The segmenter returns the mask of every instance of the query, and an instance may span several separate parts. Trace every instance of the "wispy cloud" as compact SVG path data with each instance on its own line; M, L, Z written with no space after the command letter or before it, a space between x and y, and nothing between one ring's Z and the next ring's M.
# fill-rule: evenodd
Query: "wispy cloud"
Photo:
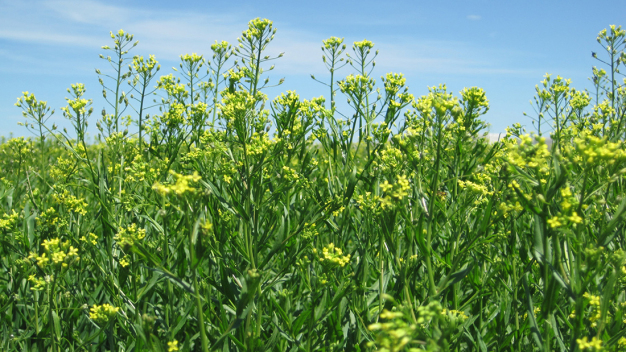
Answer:
M134 9L129 7L125 8L111 5L92 0L73 1L71 0L49 0L42 2L42 7L46 8L49 12L53 12L58 16L74 22L92 25L105 25L114 22L125 22L132 19L133 16L137 15L140 17L146 16L147 12L140 9Z
M111 5L98 0L30 0L16 1L0 0L0 39L31 43L96 48L109 43L110 39L106 37L110 30L122 29L133 34L141 43L133 52L140 54L153 54L161 61L176 61L181 54L193 52L210 56L210 45L216 40L226 40L234 44L249 19L240 14L207 14L183 10L175 11L153 8ZM448 41L426 41L395 35L368 39L374 39L380 52L377 70L411 73L512 74L525 74L528 70L520 70L506 65L507 52L499 51L488 54L471 43ZM301 30L288 23L274 23L279 30L275 41L270 45L269 54L285 52L285 56L275 62L277 67L276 74L319 74L327 71L321 61L321 41L326 38L318 33ZM479 15L468 15L469 20L481 20Z
M422 74L439 74L488 75L492 74L505 75L524 75L537 72L531 69L516 67L508 62L529 54L520 52L513 52L505 49L489 48L480 47L473 43L458 41L426 40L416 40L406 36L392 43L384 43L380 45L380 55L378 61L382 70L400 70L405 73Z
M467 19L474 21L482 20L480 19L483 18L479 15L469 15L468 14Z
M41 44L61 44L75 46L93 46L96 37L94 36L81 35L57 33L33 30L24 30L16 29L8 30L0 29L0 38L9 39L9 40L31 42Z

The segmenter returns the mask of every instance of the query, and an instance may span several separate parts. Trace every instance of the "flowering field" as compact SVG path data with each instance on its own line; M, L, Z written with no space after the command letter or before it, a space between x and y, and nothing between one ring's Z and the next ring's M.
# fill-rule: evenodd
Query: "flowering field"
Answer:
M34 137L3 140L0 153L0 351L626 351L626 226L626 88L618 68L626 63L626 31L614 26L599 33L601 67L592 69L592 92L575 90L567 79L548 75L536 88L533 132L514 124L503 139L493 143L486 139L487 124L480 118L490 109L484 90L470 87L455 95L442 84L418 99L409 93L403 75L389 72L378 81L372 76L374 44L366 40L348 46L334 36L322 42L330 79L324 83L329 96L306 100L290 90L270 101L263 91L269 86L270 57L263 53L277 31L269 20L252 19L234 48L226 42L213 44L211 58L183 54L177 74L159 76L157 59L132 56L133 36L122 31L111 34L113 45L103 47L106 70L97 70L108 106L95 116L82 84L72 84L63 114L73 125L73 132L48 124L52 109L28 91L17 102ZM87 124L98 127L95 141L86 140ZM338 110L335 99L347 99L351 111Z

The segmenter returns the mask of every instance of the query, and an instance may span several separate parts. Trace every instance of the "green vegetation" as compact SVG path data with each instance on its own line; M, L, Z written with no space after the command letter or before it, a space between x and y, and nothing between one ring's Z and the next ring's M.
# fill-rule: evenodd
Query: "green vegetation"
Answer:
M330 70L329 98L302 99L291 90L269 101L263 92L268 86L266 48L276 32L269 20L252 20L234 49L226 42L213 44L211 62L195 54L182 56L178 75L156 76L160 66L154 58L130 57L134 37L122 31L112 35L111 56L100 56L112 66L109 74L98 71L109 107L96 119L82 84L72 85L63 113L75 131L61 131L47 123L51 108L28 92L17 101L35 138L13 138L0 144L0 313L0 350L5 351L319 351L622 351L626 349L626 244L624 214L626 210L626 84L618 82L619 67L626 62L624 29L613 26L599 34L608 70L593 68L594 93L575 90L566 79L548 76L536 89L536 133L527 134L519 124L510 128L506 137L492 144L485 138L486 124L480 119L490 107L483 89L465 88L458 97L440 85L416 100L407 90L402 74L386 74L378 85L371 74L375 55L371 41L355 42L349 55L343 40L333 37L323 42L324 61ZM344 94L353 112L342 114L335 105L335 93ZM87 126L95 120L99 133L93 144L86 141ZM340 66L354 73L336 81ZM147 115L151 103L158 113ZM154 91L161 100L150 102Z

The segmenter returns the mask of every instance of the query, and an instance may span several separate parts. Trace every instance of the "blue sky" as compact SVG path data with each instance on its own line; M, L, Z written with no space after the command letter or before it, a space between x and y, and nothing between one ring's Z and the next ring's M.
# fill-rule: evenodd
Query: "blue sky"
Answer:
M284 57L274 62L277 68L269 74L273 82L285 76L285 83L277 89L267 92L271 99L281 91L295 90L304 98L328 94L326 87L311 80L310 73L327 82L328 75L321 60L321 42L331 36L344 37L347 44L368 38L380 52L373 75L378 78L388 72L403 72L411 91L416 97L425 94L428 87L444 83L456 94L465 87L477 86L485 89L492 108L486 116L493 133L504 131L505 127L517 122L530 126L530 121L522 112L532 113L530 102L534 94L534 87L549 73L572 79L573 86L579 89L591 88L589 78L592 66L601 64L591 57L591 52L603 49L596 42L597 33L612 24L625 26L626 1L510 1L506 0L438 1L226 1L0 0L0 135L29 135L17 122L22 121L21 110L13 105L24 90L31 92L57 110L50 122L66 127L60 108L65 106L66 89L73 83L85 83L88 97L94 100L94 111L98 112L105 106L94 68L108 72L106 63L98 58L101 46L112 44L108 32L122 29L133 34L140 43L130 53L146 56L153 53L162 65L161 74L167 74L178 64L180 55L190 53L203 54L210 58L210 46L215 40L235 43L249 20L258 17L271 19L278 31L268 50L270 54L284 52ZM343 76L353 73L348 66L337 72ZM94 113L92 127L100 113Z

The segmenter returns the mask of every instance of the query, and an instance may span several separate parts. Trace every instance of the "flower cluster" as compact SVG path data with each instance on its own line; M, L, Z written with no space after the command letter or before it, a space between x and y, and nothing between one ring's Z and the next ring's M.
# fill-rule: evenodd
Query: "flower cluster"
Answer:
M280 178L284 178L286 180L290 182L297 182L300 178L300 176L297 171L285 165L285 166L282 167L281 174L277 176Z
M132 224L125 228L120 228L118 232L114 237L114 240L121 246L133 246L136 242L140 241L145 238L146 234L146 229L138 229L136 224Z
M62 107L61 109L66 117L72 116L72 111L75 116L81 116L87 113L86 107L92 104L92 100L82 99L81 97L86 91L84 84L78 83L71 85L71 89L68 88L68 92L73 94L76 97L73 99L65 98L68 103L68 107Z
M244 31L241 35L246 39L259 39L263 37L266 32L271 33L277 31L273 27L273 22L267 19L256 18L252 20L248 23L248 30Z
M379 317L384 320L384 322L372 324L368 326L369 331L377 332L375 341L367 343L371 347L375 346L377 347L376 351L382 352L401 351L407 344L411 342L413 336L417 328L415 324L409 324L405 321L403 313L396 311L383 310ZM412 349L409 351L417 351L417 349Z
M68 225L67 220L61 218L56 210L52 206L46 210L42 211L36 218L37 223L39 231L46 234L54 232L56 230L61 230Z
M323 40L323 48L332 52L336 52L342 44L344 40L344 38L339 38L333 36L325 40ZM345 49L345 44L343 44L343 49Z
M597 327L598 323L598 322L601 318L601 310L600 306L601 304L600 297L598 296L592 295L587 292L583 294L583 298L584 297L589 300L589 304L591 307L591 315L589 316L589 320L591 324L592 327Z
M475 175L477 182L458 180L458 184L461 189L466 189L478 197L474 203L476 205L480 204L489 200L488 196L493 196L494 192L487 184L489 177L484 174L479 173ZM487 177L480 177L485 176Z
M45 287L45 285L53 280L53 276L49 275L42 279L33 274L30 274L28 280L31 284L30 290L35 291L42 291Z
M374 195L370 192L364 192L364 193L357 195L354 199L359 208L369 211L374 212L376 211L380 203L385 202L380 196Z
M442 320L448 327L452 329L456 329L460 325L464 323L468 318L468 317L464 311L443 309L441 312Z
M120 309L119 307L115 307L108 304L103 304L101 305L94 305L90 310L90 318L97 323L103 325L107 324L111 320L112 320Z
M255 107L256 103L265 97L259 95L255 96L246 91L236 91L234 92L224 92L222 95L222 100L218 107L222 117L227 121L227 126L230 128L237 128L239 124L243 124L245 126L249 126L250 122L254 122ZM240 133L239 129L237 132Z
M521 140L519 144L513 145L509 145L509 152L507 155L507 161L514 167L536 169L543 175L549 173L549 161L551 155L547 145L545 137L536 136L532 134L527 134L520 136Z
M88 204L84 199L80 199L73 195L69 193L69 192L66 188L62 193L58 193L53 196L54 200L60 204L64 205L71 211L77 214L83 215L83 216L87 214L87 210Z
M581 218L576 211L573 206L577 204L577 199L573 195L568 184L566 187L562 188L560 192L562 197L561 207L562 211L559 215L556 215L547 220L548 225L552 228L556 228L561 227L567 225L571 225L575 226L583 222L582 216Z
M270 140L267 133L262 133L254 132L251 137L250 144L247 146L246 151L247 155L254 156L259 156L263 155L269 151L270 151L272 147L276 140Z
M602 340L594 336L590 341L589 341L587 337L583 337L582 339L577 339L576 341L580 350L583 351L588 349L590 350L601 351L602 349Z
M152 188L158 193L164 195L171 193L173 193L179 196L183 195L186 193L193 193L197 189L189 185L192 183L196 183L200 181L201 178L196 171L191 175L182 175L170 170L170 174L172 174L176 180L174 184L168 185L163 184L158 182Z
M622 161L626 159L626 152L623 148L623 143L619 142L610 142L605 139L607 138L602 138L587 134L586 134L581 137L575 138L574 142L576 145L576 150L586 164L590 165L602 162L607 163L611 165L618 161Z
M407 197L411 188L411 184L405 175L400 175L394 184L390 184L387 180L383 181L384 182L379 185L385 197L381 198L381 207L386 208L392 207L393 203L392 200L401 200Z
M218 43L216 39L214 44L211 45L211 49L214 53L213 58L220 57L224 57L226 60L228 57L229 51L231 51L231 47L229 43L226 41L222 41Z
M60 238L56 238L49 240L44 240L42 244L44 248L44 253L39 256L35 253L31 252L28 259L36 261L37 266L43 269L48 266L66 268L80 259L78 255L78 250L72 246L71 246L69 241L62 242Z
M359 74L355 76L353 74L349 74L344 80L339 82L339 86L342 92L348 95L354 99L361 96L365 92L371 92L373 89L376 81L370 77L361 75Z
M158 72L160 69L160 65L158 65L158 61L156 60L154 55L150 55L148 60L144 60L143 56L136 56L133 58L133 62L132 66L135 72L142 74L150 74L152 70L156 67Z
M318 254L318 250L315 248L313 249L313 253L318 256L319 261L323 265L328 269L339 267L343 267L350 262L350 254L344 256L342 251L339 247L335 247L335 246L332 242L327 246L323 247L321 255Z
M173 74L161 76L157 82L157 88L165 90L169 96L174 97L178 102L182 102L188 97L189 93L187 90L185 85L180 83L180 79L176 79Z
M403 74L389 73L382 77L381 78L383 82L386 94L389 100L390 106L394 108L399 109L405 106L410 103L414 100L414 96L408 92L408 87L405 86L406 80Z
M401 170L404 165L403 153L397 148L387 148L380 152L380 156L374 164L380 167L383 173L395 173Z
M16 210L12 210L11 214L6 214L8 213L3 214L1 218L0 219L0 232L8 232L12 230L16 224L18 219L19 214L14 211Z

